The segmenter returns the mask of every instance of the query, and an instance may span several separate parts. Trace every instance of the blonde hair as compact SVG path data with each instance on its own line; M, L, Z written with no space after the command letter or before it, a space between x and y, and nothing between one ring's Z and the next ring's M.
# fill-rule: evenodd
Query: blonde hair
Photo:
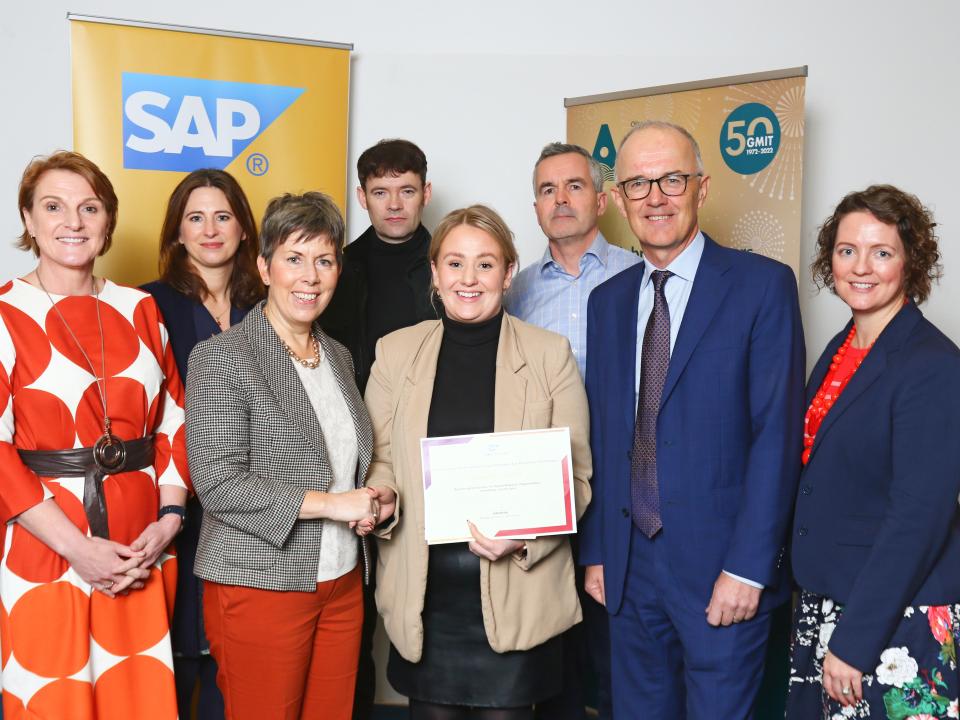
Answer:
M512 232L499 214L490 207L480 204L476 204L464 208L453 210L444 217L436 228L432 237L428 253L431 263L436 264L439 258L441 246L447 235L457 227L465 225L481 230L491 236L499 246L505 263L508 267L517 265L519 257L515 246Z

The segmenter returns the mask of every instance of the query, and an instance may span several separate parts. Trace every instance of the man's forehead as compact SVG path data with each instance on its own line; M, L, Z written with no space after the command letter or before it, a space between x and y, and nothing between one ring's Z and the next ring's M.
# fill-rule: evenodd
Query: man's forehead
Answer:
M406 171L402 172L394 171L388 171L382 175L368 177L366 184L366 189L372 189L376 187L399 187L410 186L418 189L422 187L422 182L419 175L412 171Z
M558 180L585 179L589 176L589 164L583 156L577 153L565 153L560 155L551 156L540 162L536 169L536 176L537 184L552 183Z
M631 135L618 154L617 161L618 169L652 168L666 172L692 170L696 160L693 148L688 139L676 131L670 129L650 128Z

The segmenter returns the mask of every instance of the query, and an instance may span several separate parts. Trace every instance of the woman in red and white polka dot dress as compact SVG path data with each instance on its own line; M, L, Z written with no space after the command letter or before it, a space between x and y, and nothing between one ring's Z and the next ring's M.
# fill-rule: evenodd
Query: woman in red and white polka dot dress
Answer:
M5 522L0 571L0 629L4 717L100 719L117 718L164 719L177 717L169 628L176 579L175 560L167 549L181 527L187 488L182 387L157 307L149 294L93 276L93 261L107 250L116 221L117 199L109 180L92 162L75 153L62 152L32 161L21 180L19 200L25 230L19 245L39 256L36 270L0 287L0 521Z

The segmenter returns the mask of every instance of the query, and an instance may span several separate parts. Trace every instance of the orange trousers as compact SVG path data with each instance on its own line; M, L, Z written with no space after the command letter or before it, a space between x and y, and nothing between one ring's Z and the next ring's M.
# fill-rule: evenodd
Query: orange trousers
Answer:
M211 652L218 664L217 683L223 695L227 720L351 720L363 615L361 572L358 568L337 579L319 583L315 592L275 591L205 582L203 612Z

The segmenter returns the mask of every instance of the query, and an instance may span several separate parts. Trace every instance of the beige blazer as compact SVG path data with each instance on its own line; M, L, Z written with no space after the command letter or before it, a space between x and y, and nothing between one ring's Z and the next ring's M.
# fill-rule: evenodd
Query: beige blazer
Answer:
M399 496L393 520L377 531L379 549L376 601L390 639L402 656L413 663L421 660L423 640L422 613L427 580L428 548L425 542L420 439L425 437L438 355L443 334L441 321L427 321L385 336L377 343L376 356L365 398L374 428L374 453L366 485L392 488ZM585 390L567 339L504 314L498 348L495 387L495 431L558 427L570 427L577 515L581 516L590 499L589 480L592 470L588 433L588 412ZM553 536L527 541L527 557L521 561L514 554L493 563L481 558L481 596L484 625L490 646L498 652L533 648L582 620L575 584L573 560L567 536Z

